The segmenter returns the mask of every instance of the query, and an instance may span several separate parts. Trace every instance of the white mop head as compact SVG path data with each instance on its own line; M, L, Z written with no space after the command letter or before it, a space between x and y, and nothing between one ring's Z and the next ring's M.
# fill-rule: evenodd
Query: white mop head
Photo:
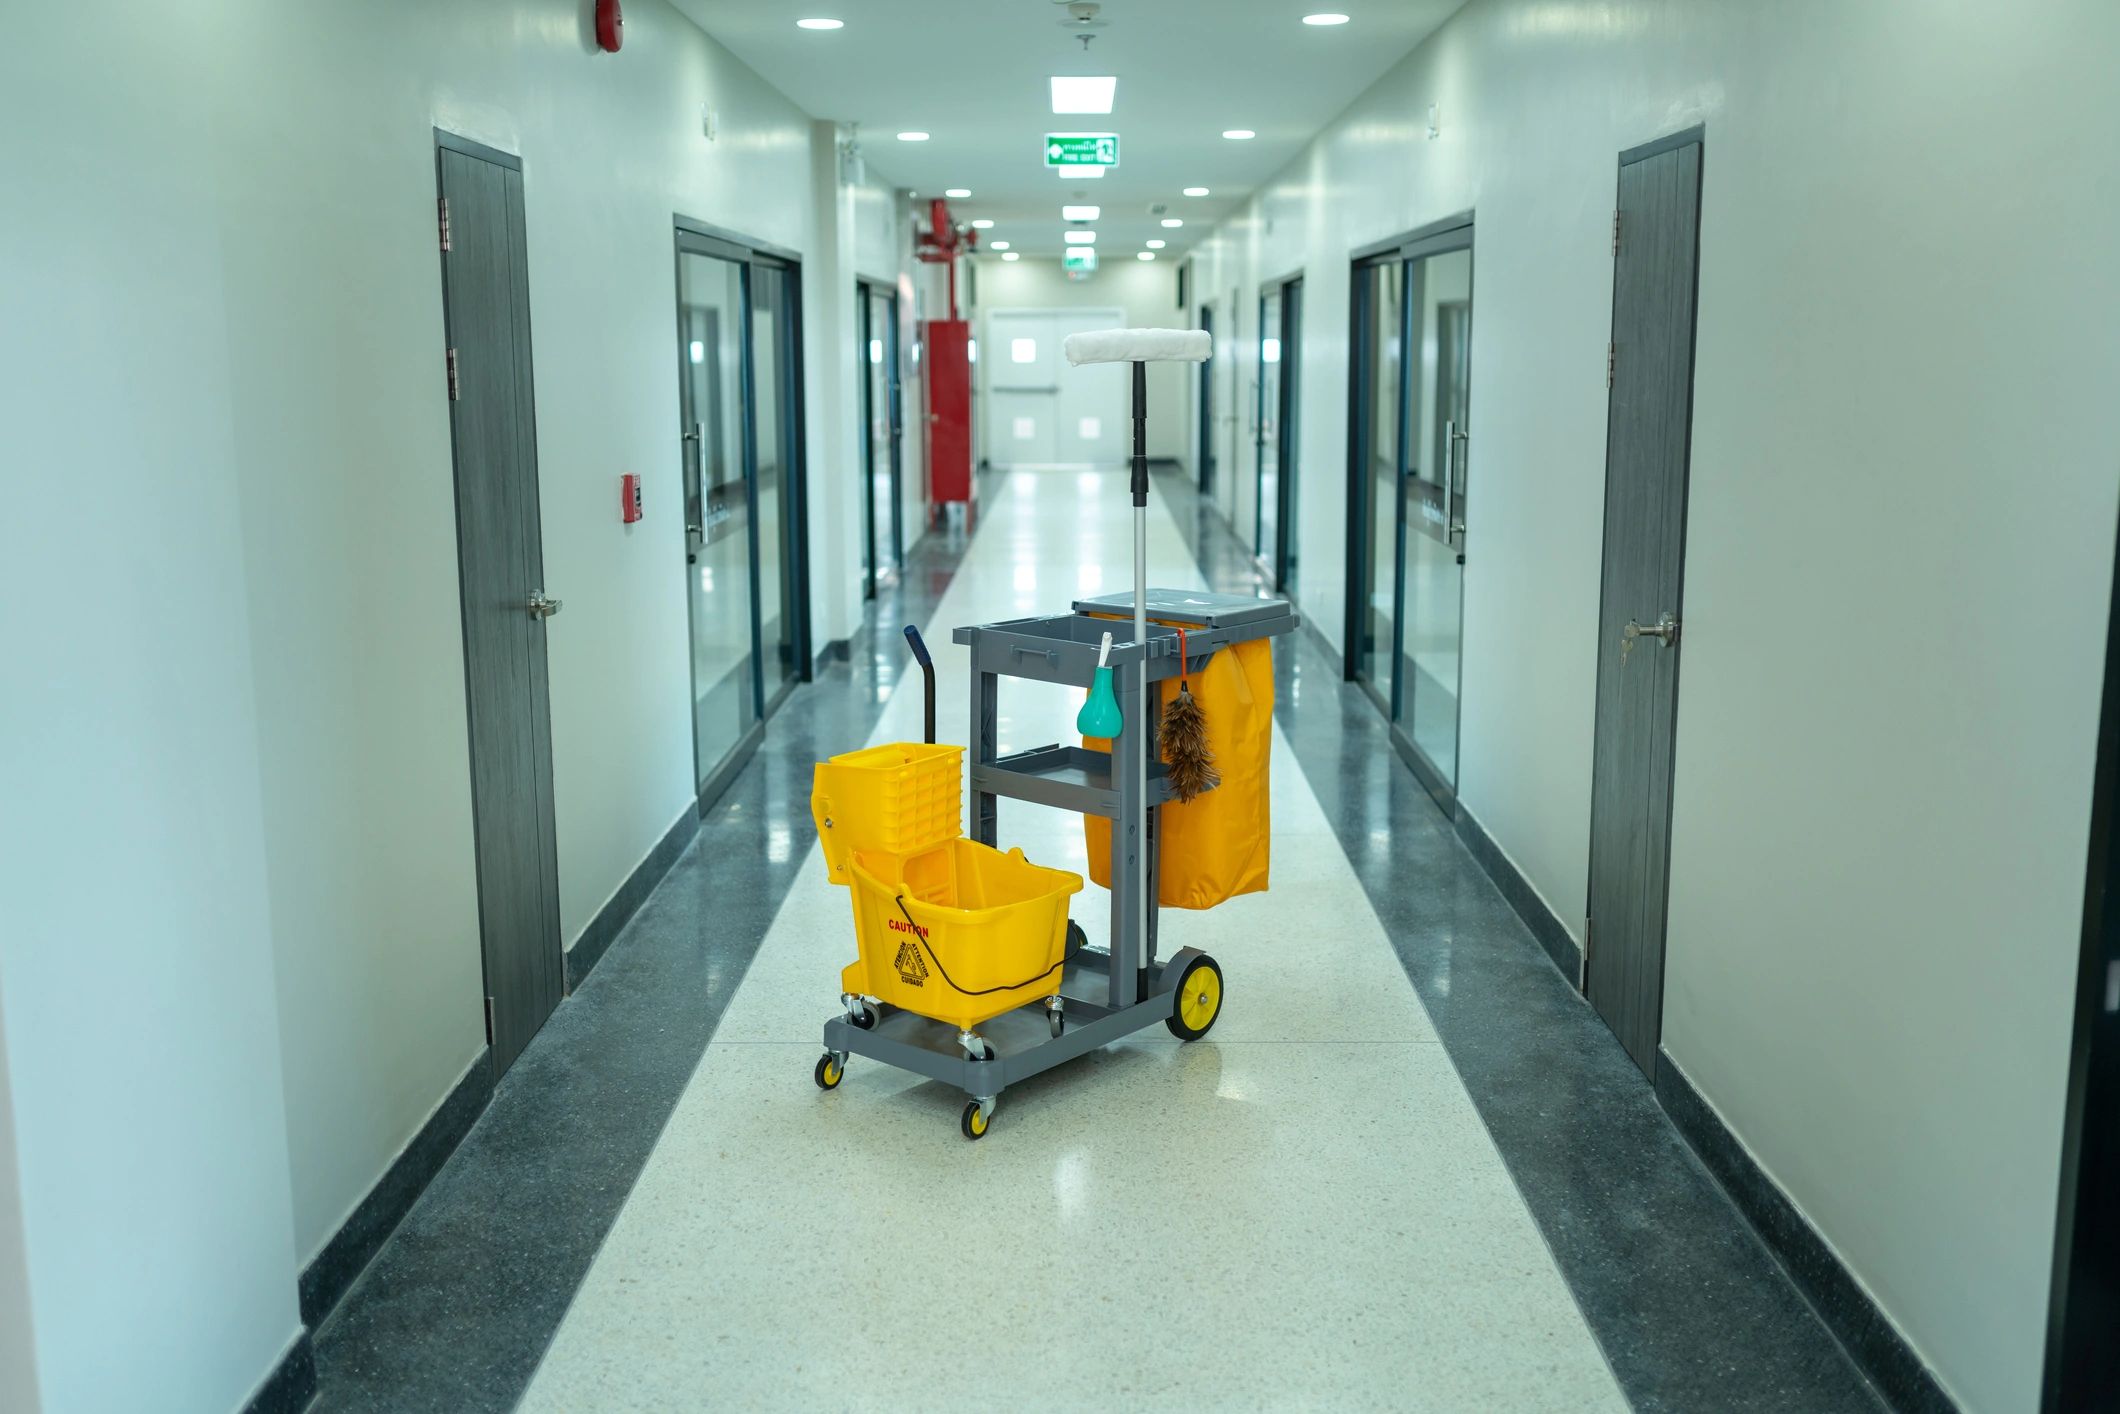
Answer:
M1161 361L1206 362L1210 356L1212 347L1211 335L1201 330L1145 329L1124 328L1071 334L1064 340L1064 355L1071 365Z

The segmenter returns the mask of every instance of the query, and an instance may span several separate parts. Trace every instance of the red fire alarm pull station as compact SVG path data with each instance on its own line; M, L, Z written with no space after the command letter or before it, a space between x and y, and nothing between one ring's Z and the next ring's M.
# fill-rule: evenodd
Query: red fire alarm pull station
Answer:
M628 525L642 520L642 495L639 475L633 474L624 474L621 480L622 510L622 521Z

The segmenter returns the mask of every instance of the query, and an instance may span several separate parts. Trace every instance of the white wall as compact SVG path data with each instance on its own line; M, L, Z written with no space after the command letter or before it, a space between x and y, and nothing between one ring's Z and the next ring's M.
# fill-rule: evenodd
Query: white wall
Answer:
M0 144L0 271L0 418L8 445L0 470L0 632L0 971L15 1151L41 1399L48 1410L225 1411L241 1403L299 1330L251 640L234 408L258 395L244 383L219 187L209 74L243 37L228 13L86 3L16 11L0 54L0 130L36 138Z
M1672 1055L1970 1409L2029 1410L2038 1394L2074 951L2116 503L2120 287L2109 238L2120 219L2107 135L2119 130L2120 11L2100 0L1755 5L1736 0L1477 0L1365 95L1200 251L1202 292L1241 288L1300 267L1306 276L1303 553L1310 566L1343 554L1349 251L1447 216L1477 212L1461 796L1563 918L1580 930L1586 873L1611 283L1610 224L1618 151L1694 123L1706 123L1699 331L1664 1035ZM1312 574L1303 607L1336 645L1344 635L1343 586ZM1429 104L1440 104L1441 137L1425 138Z
M990 346L985 334L986 311L1012 307L1056 309L1117 307L1125 310L1127 327L1171 328L1192 326L1190 315L1175 305L1176 265L1162 261L1116 260L1104 263L1088 280L1069 281L1057 260L1027 257L1014 263L983 256L978 262L979 305L974 314L974 331L983 353ZM1197 375L1193 365L1154 364L1149 367L1148 451L1152 458L1176 458L1190 468L1193 460L1188 381ZM977 379L983 396L991 361L983 355Z
M11 217L0 224L0 283L0 397L10 438L0 560L10 602L52 607L5 621L0 889L11 913L0 940L25 1215L45 1396L56 1407L230 1408L294 1334L294 1280L484 1046L436 209L436 126L523 158L546 587L567 604L548 632L562 930L569 944L693 799L674 329L673 215L691 216L804 255L814 635L840 637L859 605L847 567L840 396L854 269L896 278L889 191L839 192L813 121L660 0L629 4L623 52L595 53L585 4L514 0L310 6L222 0L163 21L108 3L46 8L0 52L0 125L37 136L0 154ZM647 518L620 524L618 480L642 475ZM112 1329L140 1342L125 1362L107 1359Z

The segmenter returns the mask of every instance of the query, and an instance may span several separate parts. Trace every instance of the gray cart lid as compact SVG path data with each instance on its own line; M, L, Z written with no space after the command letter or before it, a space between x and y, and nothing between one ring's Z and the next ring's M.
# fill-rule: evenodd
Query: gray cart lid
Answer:
M1145 612L1150 619L1209 628L1230 627L1287 616L1292 612L1286 599L1153 587L1146 591ZM1075 601L1072 608L1078 613L1132 614L1133 596L1130 590Z

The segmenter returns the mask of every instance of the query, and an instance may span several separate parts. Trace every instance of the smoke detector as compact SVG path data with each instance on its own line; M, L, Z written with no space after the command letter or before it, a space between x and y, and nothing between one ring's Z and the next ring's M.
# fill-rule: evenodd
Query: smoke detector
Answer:
M1110 22L1100 19L1101 5L1084 0L1053 0L1057 4L1063 5L1068 17L1058 22L1061 27L1071 31L1084 32L1107 28Z

